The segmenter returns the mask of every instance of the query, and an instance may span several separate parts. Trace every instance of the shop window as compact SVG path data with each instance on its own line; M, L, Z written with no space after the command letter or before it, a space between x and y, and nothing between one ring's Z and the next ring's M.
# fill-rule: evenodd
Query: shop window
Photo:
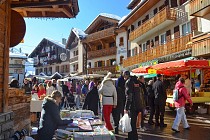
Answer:
M124 44L124 38L122 37L120 37L120 42L119 46L123 46Z
M191 27L190 22L188 22L182 25L182 36L184 36L190 33L191 33Z

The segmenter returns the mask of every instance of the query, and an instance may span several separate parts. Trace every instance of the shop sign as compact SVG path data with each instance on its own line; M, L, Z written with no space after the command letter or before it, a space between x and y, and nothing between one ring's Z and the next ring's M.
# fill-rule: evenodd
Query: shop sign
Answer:
M158 60L152 60L150 61L149 61L139 64L139 67L150 66L158 64Z
M148 74L156 74L157 72L157 70L153 69L148 69Z

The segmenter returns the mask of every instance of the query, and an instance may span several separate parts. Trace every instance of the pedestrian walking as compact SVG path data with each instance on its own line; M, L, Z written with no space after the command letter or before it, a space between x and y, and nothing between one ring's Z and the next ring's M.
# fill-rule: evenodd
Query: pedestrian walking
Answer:
M46 92L46 96L50 96L55 89L53 85L52 87L52 81L48 81L47 83Z
M138 137L136 125L137 121L137 117L139 113L140 112L141 112L144 105L143 99L144 100L143 94L143 90L141 86L140 87L140 82L138 81L136 76L130 76L130 72L129 71L125 71L124 74L124 79L126 80L125 87L126 99L125 108L124 112L126 113L130 112L131 123L132 131L128 133L128 140L138 140Z
M153 117L155 112L155 106L154 102L155 98L154 92L152 87L153 85L153 80L149 80L147 88L148 98L148 103L150 110L150 114L148 122L149 125L154 125Z
M118 134L119 133L118 130L119 123L120 119L120 115L122 115L123 117L124 113L125 99L125 81L123 75L123 73L121 73L121 76L117 79L116 83L117 97L117 104L116 108L113 109L112 114L115 126L115 134Z
M75 99L76 107L78 110L80 106L80 102L81 96L80 98L81 94L81 87L79 82L77 82L76 85L76 96Z
M113 80L111 78L111 73L109 72L104 78L101 84L101 86L99 90L98 91L100 95L101 93L102 97L103 113L105 124L106 128L109 130L113 130L113 128L110 121L110 114L112 113L113 107L114 109L117 105L117 94L116 89L114 85Z
M189 129L190 127L187 121L185 111L185 106L186 100L190 103L191 107L193 105L192 101L189 95L189 93L186 87L184 86L185 82L184 78L180 78L178 82L176 83L175 88L176 89L178 90L178 99L179 100L175 101L176 112L177 111L176 117L172 126L172 130L176 132L180 132L178 128L181 121L182 121L183 127L185 129Z
M163 76L161 74L157 74L157 79L155 83L153 84L153 88L155 96L154 105L155 103L155 112L156 110L155 117L155 122L156 120L155 125L158 126L163 127L167 127L167 124L164 124L164 117L165 109L166 101L167 97L165 88L162 81L163 81ZM159 120L160 118L160 122Z
M99 101L99 97L98 93L97 84L95 82L91 81L89 85L90 85L89 88L89 92L87 93L83 107L83 109L87 109L93 111L96 116L98 116L98 111Z

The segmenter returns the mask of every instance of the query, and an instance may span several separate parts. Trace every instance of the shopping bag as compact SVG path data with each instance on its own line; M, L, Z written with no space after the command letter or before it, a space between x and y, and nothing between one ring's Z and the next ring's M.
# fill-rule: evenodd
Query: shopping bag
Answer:
M129 118L128 114L124 114L124 116L120 119L119 124L119 129L124 133L131 132L132 131L130 118Z

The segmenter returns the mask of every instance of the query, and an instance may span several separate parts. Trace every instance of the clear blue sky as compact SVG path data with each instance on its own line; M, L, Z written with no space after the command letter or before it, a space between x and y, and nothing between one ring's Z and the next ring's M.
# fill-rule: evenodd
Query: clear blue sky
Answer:
M75 27L80 29L85 30L90 23L96 18L98 14L102 13L106 13L118 15L118 16L122 17L128 14L129 10L126 8L130 1L131 0L78 0L79 4L79 7L80 11L76 17L77 18L67 19L47 19L31 18L27 18L25 19L26 25L26 33L24 39L24 43L20 43L16 48L20 48L21 47L23 52L28 53L30 54L33 50L39 43L42 39L46 37L61 42L62 38L64 38L68 39L68 37L70 33L71 28Z

